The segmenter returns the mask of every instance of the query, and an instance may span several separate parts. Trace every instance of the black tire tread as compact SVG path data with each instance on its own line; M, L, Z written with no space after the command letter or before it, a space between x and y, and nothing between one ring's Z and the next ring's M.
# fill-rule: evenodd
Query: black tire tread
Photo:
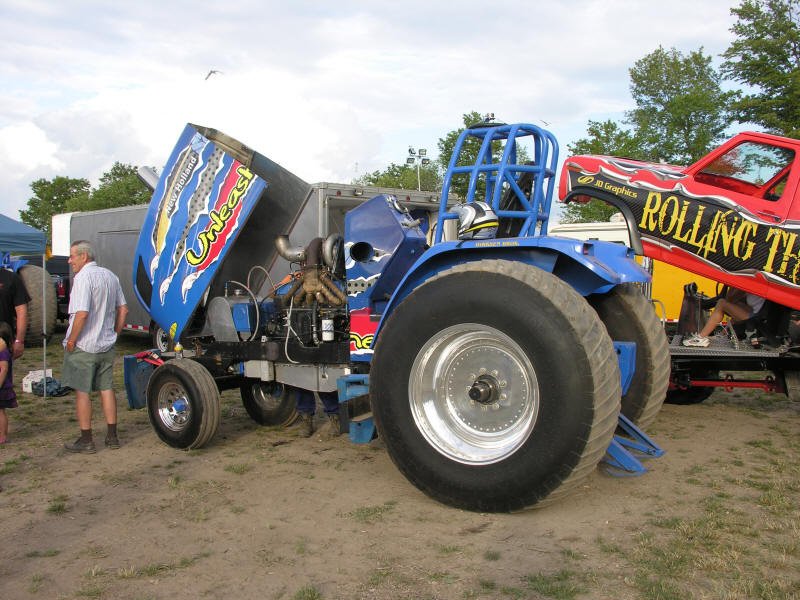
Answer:
M599 379L595 388L597 392L594 416L590 437L587 442L580 462L566 480L539 505L543 506L559 500L577 487L593 472L605 454L617 427L621 395L620 378L617 357L606 331L599 319L584 336L585 341L596 339L596 344L589 356L594 356L595 360L591 362L595 376ZM584 302L589 313L596 316L589 306ZM571 291L572 287L566 286Z
M188 448L195 449L205 446L215 435L221 420L221 405L218 387L208 370L199 363L190 359L186 359L186 369L194 378L198 386L203 407L203 416L199 435L195 441Z
M647 427L654 421L661 409L667 394L671 369L670 355L667 337L651 303L646 299L635 284L629 283L616 286L606 294L590 297L590 302L598 311L602 320L611 328L610 335L614 338L613 325L610 321L616 312L616 318L623 317L626 327L634 326L639 336L647 342L637 347L637 372L629 390L622 400L622 413L641 428Z

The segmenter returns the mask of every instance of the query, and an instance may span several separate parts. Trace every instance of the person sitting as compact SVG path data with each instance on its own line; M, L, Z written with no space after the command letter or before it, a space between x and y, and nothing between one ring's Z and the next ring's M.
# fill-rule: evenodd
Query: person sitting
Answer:
M683 341L683 346L700 347L707 347L710 343L709 336L722 321L725 315L729 315L734 322L747 320L759 312L764 305L765 298L730 287L727 294L717 302L708 320L700 332L694 334Z

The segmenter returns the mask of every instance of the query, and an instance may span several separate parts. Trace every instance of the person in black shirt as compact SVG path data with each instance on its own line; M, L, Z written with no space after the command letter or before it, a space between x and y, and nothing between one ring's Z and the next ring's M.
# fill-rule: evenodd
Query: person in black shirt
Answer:
M14 333L13 349L12 353L15 360L22 356L24 351L24 339L27 327L27 304L31 299L21 278L14 272L0 268L0 322L6 322L12 325Z

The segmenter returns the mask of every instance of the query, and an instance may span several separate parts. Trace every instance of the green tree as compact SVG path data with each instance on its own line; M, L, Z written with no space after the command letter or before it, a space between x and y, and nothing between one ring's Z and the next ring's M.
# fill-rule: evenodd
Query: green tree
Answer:
M588 202L584 203L571 202L565 205L561 213L560 222L565 223L584 223L605 222L609 221L612 215L619 212L617 208L595 198L591 198Z
M754 91L748 94L740 93L731 106L739 122L758 124L769 132L800 139L800 0L744 0L738 8L732 8L731 13L739 19L730 29L736 36L735 40L722 56L726 59L721 68L723 74L728 78L750 86Z
M639 159L646 159L642 151L641 145L633 132L622 128L615 121L607 120L602 122L589 120L587 127L587 136L567 145L567 149L571 155L585 154L592 155L605 155Z
M636 108L626 113L628 124L632 125L643 155L651 160L682 164L692 163L703 156L724 137L726 129L732 120L727 108L736 93L723 91L720 86L722 76L711 66L711 57L704 55L702 48L685 55L675 49L666 50L660 48L638 60L630 70L631 92Z
M47 233L48 240L51 240L51 219L53 215L66 212L86 211L130 205L149 203L152 193L145 185L140 182L136 174L137 168L123 163L115 162L111 169L101 176L98 187L92 191L89 181L83 177L79 179L62 176L58 176L50 180L42 178L29 184L35 196L28 199L27 208L19 213L22 221Z
M418 186L417 171L416 166L402 165L393 163L383 170L377 170L371 173L367 173L353 180L355 185L372 186L416 190ZM419 179L422 190L435 192L441 190L441 176L435 164L420 165Z
M604 155L641 159L647 158L642 154L641 146L634 133L620 127L616 122L609 120L603 122L590 120L587 127L587 136L572 143L567 146L569 154ZM606 203L596 199L592 199L588 203L580 204L574 201L563 206L560 222L573 223L607 221L614 213L618 212L616 208Z
M119 162L115 162L111 169L101 176L98 187L86 195L76 195L69 199L66 206L66 211L87 211L124 206L149 203L152 193L137 177L137 167Z
M20 219L25 223L46 232L48 241L51 239L51 217L55 214L70 211L67 207L72 198L87 198L91 187L87 179L78 179L62 176L58 176L50 180L41 178L31 183L30 187L34 195L28 200L26 209L20 211Z

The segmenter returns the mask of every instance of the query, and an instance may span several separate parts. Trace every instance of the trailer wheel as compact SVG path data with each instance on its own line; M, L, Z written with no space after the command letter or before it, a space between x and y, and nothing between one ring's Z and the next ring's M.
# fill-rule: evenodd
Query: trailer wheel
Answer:
M243 403L248 414L256 423L269 426L289 426L298 418L295 399L291 389L278 382L265 382L258 380L248 380L239 387Z
M800 401L800 371L784 371L783 374L784 382L787 396L792 402Z
M174 345L169 333L160 326L154 322L151 322L150 329L152 333L152 337L153 347L163 354L172 350Z
M48 339L52 335L55 326L57 311L57 300L55 288L50 274L39 266L27 264L19 269L18 273L24 284L31 300L27 305L27 311L28 321L25 336L25 347L41 346L44 330ZM45 295L43 303L42 292L42 278L44 274L45 279L44 290Z
M437 274L407 296L395 309L380 332L370 372L371 401L376 424L392 460L412 483L437 501L474 511L511 511L558 498L575 487L593 471L609 445L617 424L621 393L619 371L611 340L597 315L573 289L548 272L521 263L502 260L485 260L452 267Z
M686 389L675 389L667 391L665 402L670 404L679 405L691 405L701 403L712 395L715 389L712 387L690 387Z
M641 428L647 427L654 421L666 398L670 375L670 356L667 338L652 305L634 284L630 283L617 286L607 293L591 295L587 299L595 309L608 330L613 341L631 341L636 343L636 357L635 372L627 393L623 396L621 412Z
M159 438L167 444L176 448L189 449L199 448L206 444L214 435L220 422L220 398L217 386L209 371L197 362L187 359L175 359L167 362L156 369L149 380L147 388L147 405L150 421Z

